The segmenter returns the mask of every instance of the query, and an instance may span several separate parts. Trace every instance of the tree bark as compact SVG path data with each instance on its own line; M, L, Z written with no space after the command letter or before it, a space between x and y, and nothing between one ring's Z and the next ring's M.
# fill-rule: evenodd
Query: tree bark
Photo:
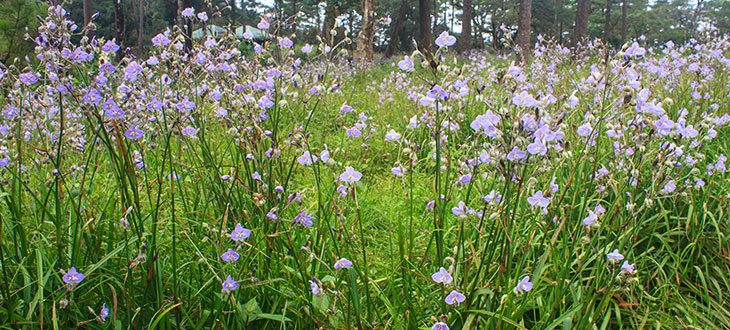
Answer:
M610 0L606 0L605 22L604 29L603 41L606 43L610 43L609 36L610 38L611 20L611 13L612 1Z
M121 50L128 46L125 39L126 31L124 13L123 9L122 9L120 0L112 0L114 9L115 29L115 33L116 43L120 46ZM118 51L117 54L117 60L121 60L124 55L124 51Z
M140 55L142 53L143 48L144 30L144 12L145 0L138 0L137 27L137 47Z
M461 39L461 53L467 53L471 50L472 38L472 27L471 23L473 16L473 7L472 0L464 0L463 3L462 26Z
M91 4L91 0L83 0L83 10L84 22L84 26L88 25L91 22L92 12Z
M625 44L626 40L627 32L627 24L626 20L627 16L627 0L623 0L622 3L622 13L621 34L621 45Z
M362 23L361 28L358 34L355 57L358 62L365 61L372 61L373 57L373 46L374 24L375 17L374 16L376 0L362 0Z
M532 0L520 0L519 16L517 38L517 44L520 50L518 57L521 62L526 63L529 61L530 52L530 34L531 22Z
M561 11L560 0L555 0L554 5L553 27L553 31L555 39L559 39L560 35L559 34L559 30L558 19L560 11Z
M328 45L333 43L331 31L334 27L335 21L337 16L337 5L335 0L327 0L326 3L325 17L323 23L322 32L322 36Z
M573 39L574 45L584 44L588 38L587 32L588 24L588 19L590 14L590 10L591 0L578 0L577 7L576 17L575 21L574 40Z
M419 38L420 48L428 50L432 49L431 22L430 0L419 0Z
M401 0L401 3L395 18L392 22L389 41L384 54L385 58L390 58L393 54L395 50L395 45L397 40L400 33L401 27L409 1L410 0Z

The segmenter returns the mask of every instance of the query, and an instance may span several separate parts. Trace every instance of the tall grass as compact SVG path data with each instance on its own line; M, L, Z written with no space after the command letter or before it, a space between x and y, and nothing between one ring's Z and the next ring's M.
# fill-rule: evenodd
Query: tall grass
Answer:
M192 49L185 49L185 36L176 31L159 34L148 59L116 56L113 45L72 32L61 7L52 7L39 32L37 59L27 69L3 68L0 126L0 198L1 322L8 328L279 328L438 329L440 322L452 329L566 329L725 328L729 326L727 201L730 188L725 168L728 133L728 40L714 39L646 50L637 43L616 52L597 42L576 53L546 41L537 45L533 62L521 67L511 57L475 53L459 59L442 46L433 54L417 51L392 63L355 65L347 61L348 40L304 53L277 40L261 44L257 53L242 54L235 39L193 41ZM239 256L234 263L221 258L230 248ZM86 277L76 282L69 277L71 266ZM415 70L398 68L400 61L415 61ZM453 281L432 276L443 267Z

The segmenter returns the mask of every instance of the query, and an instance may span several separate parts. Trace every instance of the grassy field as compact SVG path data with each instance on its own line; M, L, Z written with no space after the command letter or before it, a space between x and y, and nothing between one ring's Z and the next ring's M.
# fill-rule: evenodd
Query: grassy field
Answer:
M54 8L39 31L43 33L36 64L24 69L1 69L0 128L0 325L8 329L143 329L730 329L730 289L727 156L728 143L729 43L719 39L655 47L632 43L616 51L595 43L579 51L541 41L527 66L514 63L514 57L477 52L459 57L446 46L380 63L356 65L348 61L347 44L288 47L285 37L261 45L260 52L242 54L233 40L202 41L186 52L182 35L158 34L148 58L115 59L115 46L107 41L74 43Z

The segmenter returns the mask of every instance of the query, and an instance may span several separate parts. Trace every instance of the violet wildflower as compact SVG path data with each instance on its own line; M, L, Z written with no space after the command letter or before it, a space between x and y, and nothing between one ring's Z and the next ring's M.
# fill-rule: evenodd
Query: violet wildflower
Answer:
M237 252L230 248L228 250L221 255L221 259L227 262L234 263L240 258L240 256Z
M361 173L357 171L355 171L353 167L348 166L345 171L339 176L339 180L346 183L355 182L359 181L362 177Z
M131 140L136 140L141 138L144 137L144 132L138 128L134 125L133 125L124 133L125 137Z
M535 154L544 155L547 153L547 149L545 145L543 143L538 140L535 141L527 146L527 150L530 154L537 155Z
M448 47L452 46L456 43L456 39L455 37L450 35L447 31L443 31L437 38L435 42L437 46L442 47Z
M269 22L268 22L263 18L262 17L260 21L257 25L258 28L262 30L268 29L270 26Z
M237 242L242 241L248 238L251 234L251 230L242 227L241 224L237 224L234 230L230 235L231 239Z
M607 254L607 257L610 263L613 264L620 261L624 259L624 257L623 255L619 253L618 249L615 249L615 250Z
M414 67L414 63L413 62L409 56L405 56L404 59L398 62L398 67L402 70L408 72L413 71Z
M466 296L460 293L453 289L445 299L445 302L450 305L459 304L465 301L466 297Z
M663 188L663 192L666 194L669 194L675 191L676 190L676 186L673 180L668 181Z
M434 282L438 283L449 284L451 283L453 279L451 275L447 272L445 268L441 267L440 267L439 271L433 273L431 277Z
M431 330L449 330L449 328L447 324L443 322L437 322L432 326Z
M239 287L239 283L232 278L231 275L228 275L227 279L223 282L222 286L223 288L223 292L230 292L238 288Z
M312 220L312 216L307 214L306 210L302 210L299 214L295 216L294 221L295 223L299 223L304 225L306 227L311 227L313 224Z
M104 302L103 305L99 315L97 315L97 320L103 323L109 315L110 309L106 307L106 305Z
M401 138L401 134L397 133L395 130L391 129L386 133L385 138L386 141L395 141L400 139Z
M184 136L193 137L196 135L198 130L190 126L188 126L181 130L181 134Z
M284 39L279 40L279 43L280 47L289 49L290 48L293 46L293 41L287 37L283 38Z
M531 206L535 206L544 208L548 206L550 202L549 198L544 197L542 191L536 191L534 195L532 197L528 197L527 201Z
M189 7L182 10L181 15L184 17L189 18L194 16L195 15L195 11L194 8L190 7Z
M525 277L521 279L515 287L513 291L517 294L523 294L532 290L533 288L533 284L534 283L530 282L530 278L529 276L525 276Z
M308 44L305 44L301 49L302 52L306 54L312 53L313 49L312 45Z
M318 157L313 155L308 151L304 151L304 152L301 156L297 158L297 162L302 165L304 166L308 166L318 161Z
M334 269L347 268L351 268L353 265L353 263L347 259L345 258L340 258L342 259L337 260L334 265Z
M320 289L318 285L318 284L311 280L309 280L310 285L310 289L312 293L312 295L316 296L317 295L320 293Z
M635 269L634 265L636 264L629 264L628 261L624 261L622 265L621 266L621 272L631 274L635 273Z
M70 284L73 285L78 284L85 279L85 275L76 271L75 267L71 267L67 273L63 275L62 279L66 284Z
M152 39L152 44L159 47L160 46L166 46L170 44L170 39L165 35L161 33L159 33L153 38Z

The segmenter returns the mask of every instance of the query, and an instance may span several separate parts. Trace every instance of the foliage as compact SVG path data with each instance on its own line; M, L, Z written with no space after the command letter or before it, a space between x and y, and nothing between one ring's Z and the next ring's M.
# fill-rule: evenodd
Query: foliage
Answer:
M188 328L529 329L570 329L729 328L728 212L729 88L730 44L725 37L645 48L637 42L617 51L595 39L578 53L549 41L538 41L531 64L517 66L511 54L495 56L481 51L460 58L451 54L456 39L447 32L438 35L434 54L415 52L394 62L352 64L343 50L346 41L299 46L286 36L253 44L253 52L242 54L240 41L230 37L195 40L187 50L178 29L153 35L148 58L115 54L125 50L87 28L72 29L67 11L52 6L38 31L37 63L0 70L0 85L7 93L0 103L0 324L8 328ZM202 20L186 13L186 21L200 28Z

